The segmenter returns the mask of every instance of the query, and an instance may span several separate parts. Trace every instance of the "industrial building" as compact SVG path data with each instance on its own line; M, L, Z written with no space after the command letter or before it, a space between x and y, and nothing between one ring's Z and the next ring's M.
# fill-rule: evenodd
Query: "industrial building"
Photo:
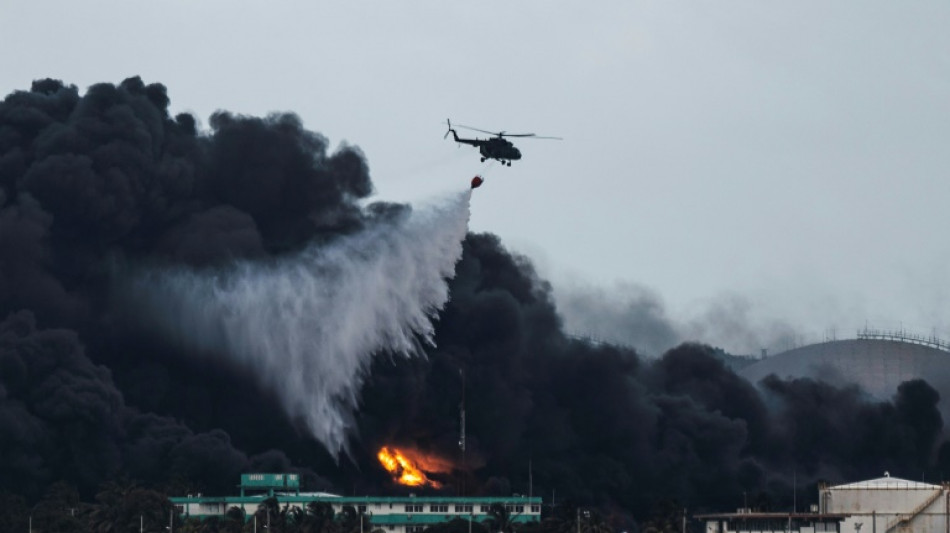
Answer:
M950 533L950 484L937 485L896 478L885 473L884 477L870 480L833 486L823 485L819 487L817 504L811 504L809 513L760 513L745 509L730 513L700 515L696 517L706 523L706 533L819 533L824 532L847 533Z
M281 507L298 508L305 511L310 502L325 502L331 505L335 513L339 514L345 506L352 506L357 512L366 516L373 529L381 529L389 533L419 533L426 527L458 518L475 522L484 522L490 519L489 508L494 504L502 504L507 510L513 523L522 523L540 520L542 498L525 496L493 497L405 496L401 497L366 496L345 497L327 493L315 493L301 492L299 476L295 474L264 473L242 474L239 496L208 497L200 494L169 498L182 518L224 517L228 510L234 507L241 509L249 520L266 498L275 497Z
M804 533L844 532L840 527L847 515L837 515L821 514L817 512L799 513L752 512L748 509L739 509L734 513L710 514L697 515L696 518L706 523L705 532L710 533Z

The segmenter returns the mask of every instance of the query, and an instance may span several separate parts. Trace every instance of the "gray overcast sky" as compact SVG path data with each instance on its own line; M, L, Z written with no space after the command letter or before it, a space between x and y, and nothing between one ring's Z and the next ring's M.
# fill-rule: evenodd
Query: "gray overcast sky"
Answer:
M299 114L308 128L361 147L368 157L379 200L418 201L464 184L479 171L488 179L474 197L471 230L496 232L510 248L531 256L558 288L571 283L610 288L618 283L646 286L660 297L670 318L683 321L721 307L721 301L744 301L749 323L786 322L811 335L833 327L846 335L865 322L950 332L950 238L950 1L789 1L619 2L505 1L322 2L160 1L0 1L0 92L27 89L34 78L54 77L81 87L134 75L168 86L173 111L191 111L204 122L217 109L257 115L286 110ZM479 164L477 152L442 139L445 117L481 128L562 136L565 141L519 141L525 159L508 168Z

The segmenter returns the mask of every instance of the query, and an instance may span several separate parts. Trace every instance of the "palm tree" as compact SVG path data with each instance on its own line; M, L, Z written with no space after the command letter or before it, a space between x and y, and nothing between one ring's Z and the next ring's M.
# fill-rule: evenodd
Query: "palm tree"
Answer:
M494 503L489 506L488 513L489 517L488 522L491 532L512 533L512 518L507 507L498 503Z
M268 526L268 533L272 533L275 531L281 531L280 525L281 517L279 502L276 497L272 496L262 501L255 513L258 523L263 526Z
M140 530L140 523L150 530L164 529L167 518L172 510L172 504L165 495L159 492L141 487L130 481L126 479L106 482L96 496L97 503L92 506L87 516L87 529L96 533L108 533Z
M644 523L643 531L646 533L675 533L680 531L680 525L682 517L683 509L677 502L669 500L664 500L655 505L650 519Z
M241 507L233 506L226 510L223 531L230 533L240 533L246 521L246 516L244 511Z
M332 505L326 502L315 501L308 503L304 516L301 521L300 530L305 533L337 533L338 529L337 525L334 520L335 514Z
M48 488L42 500L34 507L32 525L35 530L44 531L55 531L65 533L80 533L83 529L82 518L87 506L81 502L78 490L72 485L64 481L60 481L53 484Z
M359 533L360 519L361 517L354 506L350 505L346 505L341 508L339 519L339 527L340 533Z
M199 533L219 533L223 530L221 518L217 516L209 516L200 521Z

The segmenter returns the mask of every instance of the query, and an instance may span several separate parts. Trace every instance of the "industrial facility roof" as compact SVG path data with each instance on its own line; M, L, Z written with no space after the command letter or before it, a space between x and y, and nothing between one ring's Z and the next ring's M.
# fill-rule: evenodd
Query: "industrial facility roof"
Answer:
M898 478L885 475L884 477L863 481L829 487L831 490L840 489L894 489L917 490L936 490L941 488L941 486Z

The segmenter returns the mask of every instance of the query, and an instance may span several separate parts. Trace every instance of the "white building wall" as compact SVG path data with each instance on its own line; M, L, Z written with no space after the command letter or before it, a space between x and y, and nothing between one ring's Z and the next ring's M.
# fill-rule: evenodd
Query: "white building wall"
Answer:
M852 515L842 523L841 533L950 533L948 529L948 490L939 486L933 489L911 489L901 488L863 489L833 488L827 489L823 495L825 512L848 514ZM911 517L919 507L936 496L936 499L902 525L901 518Z

